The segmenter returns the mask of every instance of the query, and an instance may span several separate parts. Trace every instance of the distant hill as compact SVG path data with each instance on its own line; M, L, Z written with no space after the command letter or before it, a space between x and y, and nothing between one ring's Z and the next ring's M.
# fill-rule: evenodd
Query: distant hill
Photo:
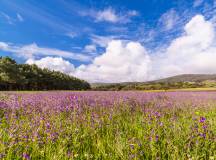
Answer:
M196 88L201 87L199 88L206 87L216 87L216 74L181 74L183 75L179 75L162 79L152 81L144 82L134 82L114 83L95 83L91 84L92 88L95 90L149 90L168 89L188 88Z
M184 82L200 82L210 80L215 80L216 82L216 74L181 74L183 75L179 75L171 77L166 78L153 81L149 82L152 83L158 83L162 82L167 83Z

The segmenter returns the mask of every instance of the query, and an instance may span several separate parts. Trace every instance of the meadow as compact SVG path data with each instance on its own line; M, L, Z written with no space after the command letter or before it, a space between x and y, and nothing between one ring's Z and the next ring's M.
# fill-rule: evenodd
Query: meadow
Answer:
M105 92L99 91L89 91L85 92L0 92L0 159L6 160L17 159L22 159L26 160L35 159L60 160L75 159L81 160L95 159L116 160L149 159L158 160L162 159L179 160L216 159L216 92L199 91L195 92L191 91L155 92L127 91L109 91Z

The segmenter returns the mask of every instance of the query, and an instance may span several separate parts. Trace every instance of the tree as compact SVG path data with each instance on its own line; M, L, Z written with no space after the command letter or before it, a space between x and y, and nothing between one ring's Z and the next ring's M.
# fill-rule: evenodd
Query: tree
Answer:
M0 57L0 90L85 90L90 89L90 84L87 82L60 72L52 71L51 71L47 69L42 69L35 65L22 64L18 64L12 59L8 57L3 57L5 58Z

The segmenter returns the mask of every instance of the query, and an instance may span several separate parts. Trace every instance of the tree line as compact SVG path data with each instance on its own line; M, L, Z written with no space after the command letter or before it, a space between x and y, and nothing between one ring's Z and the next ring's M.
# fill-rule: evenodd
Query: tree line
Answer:
M0 90L86 90L91 88L89 83L85 81L68 75L57 71L52 71L48 69L42 69L35 65L21 64L17 64L15 60L14 60L9 57L0 57Z
M135 83L124 83L108 84L102 85L104 84L93 86L92 85L92 90L105 91L117 91L124 90L122 91L133 90L164 90L175 89L192 88L198 88L209 87L206 83L202 82L164 82L144 83L140 82L140 83L133 82ZM215 82L214 84L216 85Z

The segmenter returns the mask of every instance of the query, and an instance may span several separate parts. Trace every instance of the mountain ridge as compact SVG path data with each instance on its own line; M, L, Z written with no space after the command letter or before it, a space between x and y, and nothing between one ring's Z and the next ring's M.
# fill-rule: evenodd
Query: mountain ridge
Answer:
M106 83L100 82L96 83L92 83L90 84L97 85L105 85L116 84L120 84L137 83L153 83L157 82L155 83L162 82L183 82L187 81L194 82L206 80L216 80L216 74L181 74L173 76L172 76L165 78L163 78L159 79L150 81L136 82L120 82Z
M167 89L184 88L188 88L207 87L216 87L216 74L181 74L179 75L173 76L156 80L143 82L131 82L111 83L91 83L92 88L96 90L135 90L162 89Z
M208 80L216 80L216 74L182 74L178 75L169 77L156 80L152 81L148 81L151 82L198 82Z

